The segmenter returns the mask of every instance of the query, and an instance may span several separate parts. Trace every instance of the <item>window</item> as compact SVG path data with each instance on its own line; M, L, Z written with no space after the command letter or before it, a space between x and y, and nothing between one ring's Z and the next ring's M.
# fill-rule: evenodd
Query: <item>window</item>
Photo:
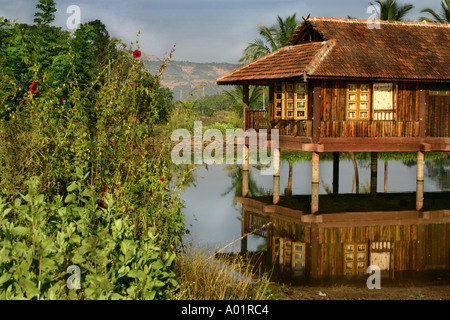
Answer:
M351 278L354 276L359 276L363 277L365 276L368 260L368 247L366 243L344 243L344 273L347 278Z
M370 120L370 84L365 84L349 83L347 89L347 105L346 116L347 120Z
M441 83L435 83L437 84L432 84L430 85L429 94L432 95L449 95L449 89L450 85L449 84Z
M304 82L286 82L282 83L275 83L275 99L274 103L275 109L275 119L300 120L307 119L307 84Z
M394 102L394 83L373 83L373 120L394 120L395 111Z

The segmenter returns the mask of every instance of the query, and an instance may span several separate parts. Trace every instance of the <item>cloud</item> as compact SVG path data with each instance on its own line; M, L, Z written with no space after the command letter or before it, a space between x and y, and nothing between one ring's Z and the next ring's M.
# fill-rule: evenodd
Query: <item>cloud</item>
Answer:
M257 29L259 25L273 25L278 15L284 18L296 12L298 18L309 15L346 18L348 15L364 19L370 16L366 11L370 1L360 0L250 0L132 0L128 1L112 0L55 0L58 9L55 24L64 28L69 16L66 12L67 7L74 4L81 8L82 22L98 19L104 23L112 36L122 39L126 43L136 42L136 33L140 31L140 47L146 53L162 57L168 54L175 43L176 45L174 59L198 62L224 62L237 63L247 43L258 37ZM26 23L33 23L36 0L0 0L0 15ZM418 19L422 8L430 7L439 10L440 2L436 0L398 0L399 4L410 3L416 5L409 18Z

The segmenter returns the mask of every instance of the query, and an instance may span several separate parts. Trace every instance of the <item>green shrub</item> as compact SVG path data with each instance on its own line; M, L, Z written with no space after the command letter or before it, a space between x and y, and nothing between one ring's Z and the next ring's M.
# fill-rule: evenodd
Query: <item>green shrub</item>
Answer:
M132 48L117 40L101 46L114 49L104 57L99 57L95 28L87 23L72 34L47 25L28 26L1 20L0 27L0 197L0 299L152 299L167 298L177 286L171 265L186 229L181 209L183 205L178 193L179 185L170 181L169 160L165 148L171 138L155 136L154 128L168 114L164 104L172 99L159 85L158 81L171 56L167 58L157 75L150 75L138 54L132 55L140 46ZM80 268L82 279L80 290L68 290L65 284L67 267L76 265Z
M0 244L0 299L167 299L178 286L175 275L171 268L175 255L174 251L162 251L159 245L160 236L153 226L136 231L138 227L129 215L124 215L124 210L118 207L111 193L107 193L103 199L92 189L84 187L85 178L89 177L78 170L79 181L74 181L68 188L68 195L64 198L56 198L51 201L46 201L44 195L39 192L39 182L36 178L28 182L29 190L26 195L22 195L12 203L7 203L0 199L0 222L2 237ZM67 268L72 265L79 266L81 273L81 288L70 290L67 285Z

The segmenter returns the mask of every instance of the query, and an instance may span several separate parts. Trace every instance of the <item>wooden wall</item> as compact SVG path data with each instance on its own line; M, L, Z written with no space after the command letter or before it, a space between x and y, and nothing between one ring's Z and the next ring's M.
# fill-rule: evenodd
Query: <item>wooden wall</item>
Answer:
M321 125L320 132L320 137L420 137L420 106L419 93L422 88L426 93L425 120L425 130L424 135L431 137L450 137L450 95L444 96L430 95L428 90L429 84L414 82L395 82L394 102L396 106L396 121L345 121L345 113L347 86L347 80L320 80L322 102L320 116ZM281 135L303 136L308 137L312 136L312 126L314 97L313 93L314 87L314 81L308 81L308 120L301 121L285 120L271 121L271 127L279 129ZM273 120L273 98L271 94L270 107L271 111L269 116Z
M432 137L450 137L450 96L428 95L428 99L426 115L426 135Z

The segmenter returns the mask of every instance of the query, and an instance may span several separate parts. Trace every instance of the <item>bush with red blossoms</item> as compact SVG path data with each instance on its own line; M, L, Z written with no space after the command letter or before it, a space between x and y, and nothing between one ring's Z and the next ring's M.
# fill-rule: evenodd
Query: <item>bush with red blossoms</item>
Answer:
M140 50L137 50L133 51L133 57L136 58L140 58L142 56L142 52Z
M13 260L1 264L0 298L16 299L165 299L177 286L171 269L173 259L186 231L182 211L182 201L173 199L172 193L182 186L182 182L173 183L168 190L170 160L167 156L165 142L155 144L155 129L161 121L161 114L170 110L169 104L164 107L158 97L164 95L166 90L158 85L159 75L151 75L140 58L142 53L126 46L119 41L111 41L102 47L96 42L98 22L84 24L71 34L50 25L3 24L0 29L2 44L0 48L0 97L2 104L0 112L0 208L11 209L0 215L0 226L16 226L21 233L8 240L8 249L17 246L34 250L34 262L30 264L27 256L17 256L17 265L29 268L19 275ZM72 265L80 266L83 282L80 290L67 290L65 268ZM28 200L31 207L39 213L32 217L40 223L32 226L15 204L20 200L23 206ZM39 186L30 187L30 181L39 177ZM24 274L31 275L26 279L13 279L10 275L21 278ZM41 247L31 240L43 240ZM43 250L44 244L49 246L47 251Z

